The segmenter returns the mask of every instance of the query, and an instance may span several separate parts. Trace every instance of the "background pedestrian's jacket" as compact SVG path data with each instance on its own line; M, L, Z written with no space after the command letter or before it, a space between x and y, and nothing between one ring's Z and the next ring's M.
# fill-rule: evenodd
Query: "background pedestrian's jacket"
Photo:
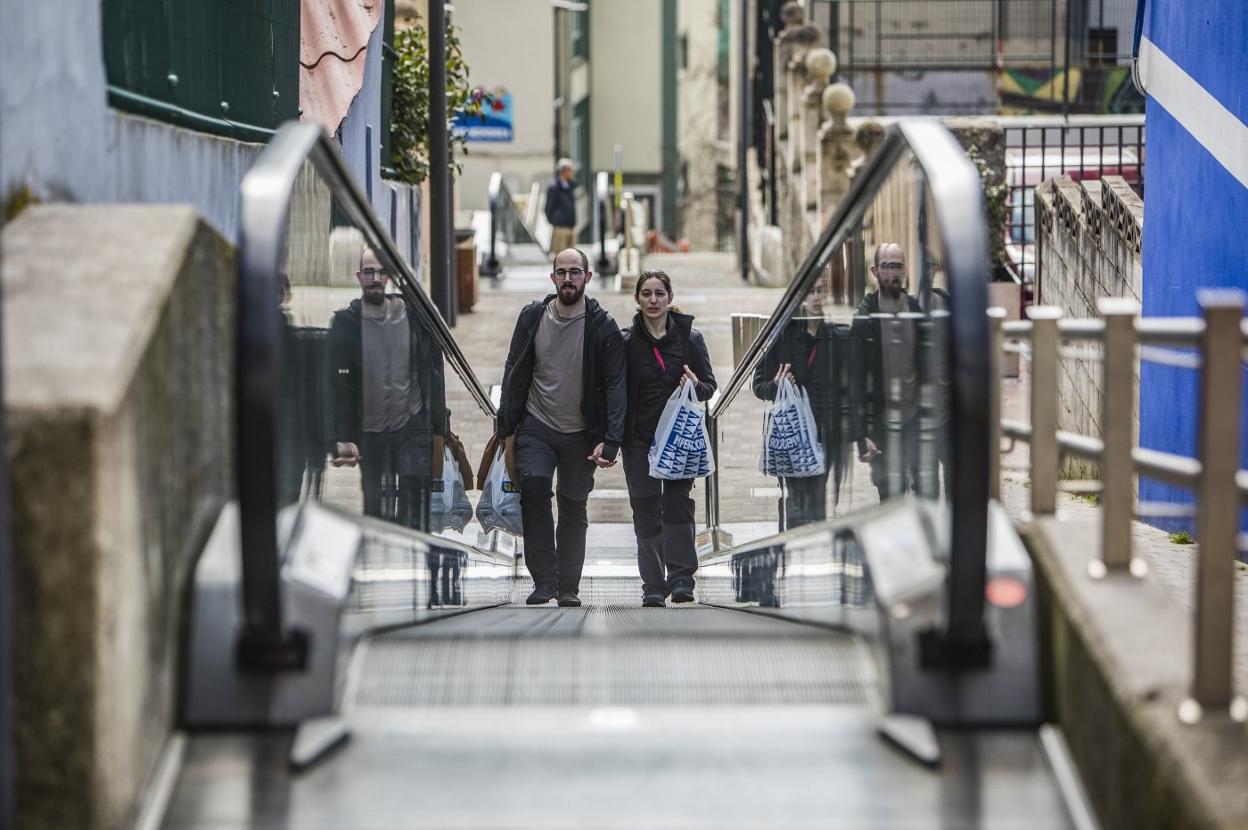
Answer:
M883 357L880 345L881 335L879 320L870 317L880 312L879 291L866 294L857 309L852 332L853 349L851 359L851 398L850 439L857 442L860 455L865 452L865 438L870 437L878 444L877 438L883 434L882 416L886 409L886 390L883 381ZM921 312L920 305L914 297L903 291L906 312Z
M683 374L683 367L686 363L699 379L696 392L699 401L709 400L717 388L707 348L701 333L692 327L693 316L669 310L668 330L657 342L646 329L640 312L635 316L632 326L624 331L628 384L628 412L625 423L624 435L627 442L650 445L667 399L676 388ZM653 350L656 345L667 369L660 367Z
M796 317L786 326L776 344L770 348L756 366L752 378L752 388L756 397L770 401L775 399L778 388L775 377L780 365L788 362L798 388L807 390L815 420L819 439L829 450L839 445L843 438L843 416L849 416L853 408L850 398L850 377L849 368L852 346L849 326L820 320L812 331L808 320Z
M350 442L360 446L362 442L363 383L362 372L361 299L355 299L345 308L334 312L326 340L327 369L329 378L329 452L333 452L335 442ZM431 431L437 435L449 435L449 412L446 406L444 366L441 350L427 333L415 324L408 309L410 331L409 346L409 373L418 380L422 401L421 414L428 413Z
M624 351L624 342L617 324L595 299L585 297L586 311L582 368L583 386L581 409L593 443L604 443L603 456L610 460L614 458L622 441L627 400ZM534 369L534 345L539 325L546 308L557 296L552 293L542 300L535 300L521 311L513 333L505 366L495 434L502 440L516 433L523 422Z
M576 224L576 198L575 194L576 186L575 181L569 181L565 184L561 179L557 178L547 187L544 210L547 219L552 226L574 228Z

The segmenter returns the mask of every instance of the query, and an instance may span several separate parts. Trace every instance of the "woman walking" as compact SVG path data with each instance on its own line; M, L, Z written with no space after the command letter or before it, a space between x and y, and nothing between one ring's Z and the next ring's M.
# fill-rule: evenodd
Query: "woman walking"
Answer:
M707 401L717 389L703 335L692 327L693 317L679 312L672 304L674 293L669 275L660 270L647 270L639 276L633 295L639 307L631 327L625 330L628 400L622 457L638 546L638 563L643 585L643 607L663 607L668 594L676 604L693 601L696 566L694 501L689 496L694 479L660 480L649 476L648 452L667 400L679 386L692 383L698 400Z

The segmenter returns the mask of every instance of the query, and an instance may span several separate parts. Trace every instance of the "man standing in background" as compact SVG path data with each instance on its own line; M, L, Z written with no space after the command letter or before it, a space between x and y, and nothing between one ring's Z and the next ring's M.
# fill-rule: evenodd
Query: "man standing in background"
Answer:
M567 158L562 158L558 161L556 178L547 186L545 202L545 215L552 227L550 250L556 253L573 247L575 243L576 211L576 183L574 179L576 168L575 163Z

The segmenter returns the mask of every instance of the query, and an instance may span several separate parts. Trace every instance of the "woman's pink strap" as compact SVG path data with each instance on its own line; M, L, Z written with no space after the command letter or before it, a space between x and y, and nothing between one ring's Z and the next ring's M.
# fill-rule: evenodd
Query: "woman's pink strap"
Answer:
M666 372L666 367L662 357L659 350L657 346L652 346L652 349L658 363L663 371Z

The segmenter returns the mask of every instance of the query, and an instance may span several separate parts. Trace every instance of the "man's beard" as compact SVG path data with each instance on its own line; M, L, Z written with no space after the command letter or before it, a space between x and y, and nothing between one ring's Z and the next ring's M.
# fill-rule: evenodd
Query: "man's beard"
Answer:
M385 300L385 293L384 287L375 289L370 288L363 291L363 301L368 304L374 306L380 306L384 304Z
M882 287L885 294L892 299L897 299L901 293L901 287L900 283L885 283Z
M566 306L576 305L583 295L585 286L581 286L564 286L559 289L558 294L559 301ZM571 293L567 293L570 289Z

